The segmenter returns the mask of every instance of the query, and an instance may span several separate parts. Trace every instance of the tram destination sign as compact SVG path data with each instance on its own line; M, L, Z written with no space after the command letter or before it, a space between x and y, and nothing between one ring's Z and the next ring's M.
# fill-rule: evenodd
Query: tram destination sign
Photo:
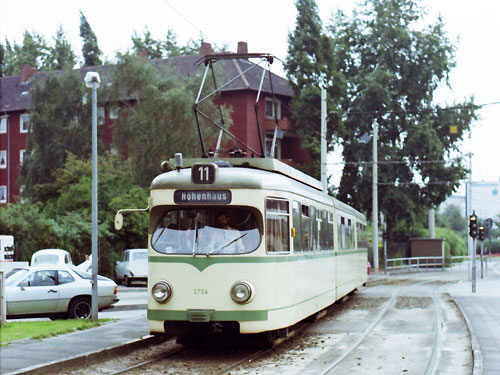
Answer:
M177 204L227 204L231 203L232 195L230 190L176 190L174 193L174 202Z

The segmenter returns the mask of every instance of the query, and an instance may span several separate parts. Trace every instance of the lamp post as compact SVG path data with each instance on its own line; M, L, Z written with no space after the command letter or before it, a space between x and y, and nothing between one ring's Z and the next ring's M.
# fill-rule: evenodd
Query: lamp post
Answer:
M373 126L373 136L372 140L373 144L372 153L373 153L372 176L372 221L373 243L373 266L375 271L378 271L379 267L378 252L378 170L377 166L378 160L377 154L378 132L378 125L376 121L374 121Z
M92 88L92 239L91 243L92 259L92 288L91 311L91 318L94 322L98 320L98 287L97 283L98 267L98 226L97 203L97 89L100 84L100 78L98 72L87 72L84 80L88 88Z

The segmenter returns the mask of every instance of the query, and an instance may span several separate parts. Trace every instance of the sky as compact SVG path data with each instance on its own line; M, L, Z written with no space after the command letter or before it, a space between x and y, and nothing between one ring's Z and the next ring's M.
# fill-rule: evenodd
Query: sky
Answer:
M288 34L295 28L296 9L293 0L255 0L251 1L223 0L201 1L197 0L88 0L0 0L0 40L21 43L24 30L37 32L51 42L58 28L62 26L75 52L80 55L81 47L79 10L83 12L97 37L99 46L107 57L113 58L117 51L124 51L130 48L133 33L142 34L146 26L155 38L163 38L169 28L174 31L180 44L192 39L198 40L203 33L204 40L218 46L226 45L229 50L236 51L237 41L246 41L250 52L265 52L273 54L282 60L286 58ZM474 95L476 104L500 103L499 83L500 49L498 43L500 32L500 0L477 0L473 2L462 0L420 0L420 4L428 10L428 21L433 22L441 14L448 36L456 46L456 66L450 74L450 88L441 87L436 94L436 102L443 104L459 103ZM479 111L480 119L473 124L473 128L460 149L465 154L472 153L472 181L498 181L500 177L500 105L486 105ZM340 9L349 14L355 5L354 0L316 0L323 23L327 26L332 13ZM340 179L339 168L331 165L334 183ZM283 76L282 66L277 62L272 65L272 71ZM329 160L338 162L338 153Z

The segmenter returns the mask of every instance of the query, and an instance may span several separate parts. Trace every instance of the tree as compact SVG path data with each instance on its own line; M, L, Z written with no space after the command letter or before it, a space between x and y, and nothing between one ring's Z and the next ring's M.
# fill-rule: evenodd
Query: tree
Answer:
M297 16L295 30L288 35L288 55L285 64L286 73L294 92L294 97L292 103L292 111L301 141L301 146L311 153L313 162L301 167L305 172L317 178L320 176L320 162L321 140L320 135L321 113L321 87L328 88L328 109L333 112L338 105L335 98L338 98L345 84L342 80L342 76L337 73L335 59L334 60L331 40L324 34L321 20L318 14L318 9L314 0L296 0ZM331 139L333 135L339 133L342 125L338 117L332 117L328 123L327 139ZM332 150L333 142L328 142L329 149Z
M29 199L17 204L9 204L0 211L0 232L15 236L16 249L15 260L29 260L36 250L44 248L62 248L69 251L75 264L84 261L86 255L90 255L92 226L91 221L91 160L79 158L72 154L68 154L64 165L53 173L53 182L45 184L45 190L52 192L38 202L33 202ZM115 213L122 208L145 208L148 200L148 190L132 184L129 177L132 169L131 164L110 153L105 153L99 157L98 202L99 273L112 277L116 260L120 259L122 251L127 248L146 247L148 218L147 213L143 212L126 215L124 228L118 233L113 227Z
M67 40L64 32L61 25L56 34L54 38L54 46L50 48L50 54L48 57L50 67L55 70L62 70L66 68L73 68L76 63L76 57L72 49L70 44Z
M409 228L424 218L428 209L437 206L459 186L460 180L466 176L466 169L459 153L460 142L469 130L472 122L476 117L473 99L450 107L434 106L433 93L442 81L447 82L449 72L454 66L454 46L447 37L441 19L434 24L423 27L421 11L413 0L365 0L360 11L355 11L351 20L340 12L332 19L328 29L339 71L345 78L346 85L342 103L344 132L342 142L345 164L338 197L366 213L372 210L371 190L372 176L372 164L360 163L372 161L372 143L363 143L359 138L364 134L371 134L373 125L377 124L379 131L378 154L379 207L386 217L389 232L409 233ZM457 126L457 134L450 133L450 125Z
M5 53L5 49L3 45L3 44L0 43L0 77L4 76L3 71L4 73L4 69Z
M67 152L71 152L79 157L87 157L90 153L90 124L91 117L90 106L83 106L82 99L84 92L83 82L78 74L69 70L61 74L49 73L43 81L37 81L32 93L30 112L31 118L30 122L31 130L27 144L27 150L29 155L21 167L21 178L25 186L26 194L33 197L35 201L44 199L45 195L51 193L45 190L44 184L52 183L54 179L52 172L57 169L63 167L66 160Z
M132 176L134 182L141 186L148 187L152 179L158 174L161 161L173 156L177 152L181 152L186 156L196 157L201 154L192 106L198 90L200 77L196 76L183 78L169 66L162 66L133 54L121 55L110 76L110 88L106 101L118 103L120 110L119 120L114 137L115 146L120 150L124 151L135 166ZM202 104L205 113L211 114L216 113L216 107L208 101ZM212 128L205 127L203 131L208 140L216 135ZM226 123L230 124L229 115L225 113Z
M57 236L54 230L54 221L43 214L40 204L33 204L27 201L14 204L8 204L0 210L0 233L5 234L13 235L15 247L14 259L17 261L23 261L30 260L33 253L39 249L56 247L57 243Z
M148 218L147 213L143 212L126 215L124 228L119 232L115 231L113 226L114 216L119 209L126 208L143 208L147 206L148 196L148 190L131 184L130 176L132 169L132 164L122 160L121 156L110 153L105 153L99 157L98 200L98 229L100 258L99 267L100 273L112 276L115 261L121 258L121 253L124 249L138 247L146 247L147 239L147 226ZM43 211L44 215L53 219L56 224L53 229L57 235L60 247L67 249L71 249L72 255L76 262L81 262L90 254L91 246L91 190L92 180L91 175L92 167L90 159L79 158L69 153L64 166L54 172L54 181L51 185L52 196L43 202Z
M451 229L456 232L461 233L466 233L468 224L466 218L464 218L463 214L460 210L456 205L448 205L442 213L438 213L436 217L436 225L444 227Z
M80 36L82 39L83 44L82 47L82 53L84 60L83 66L94 66L103 64L100 58L101 52L98 46L97 38L86 18L84 14L80 10Z
M148 58L152 59L155 58L166 58L171 57L197 54L200 47L200 42L198 42L191 40L185 45L179 46L176 35L171 29L168 30L164 41L154 39L148 28L146 26L142 37L135 33L132 35L133 49L137 54L146 54Z
M12 45L6 38L6 43L4 49L3 73L5 76L16 75L20 74L23 65L29 65L38 70L49 70L49 67L47 63L50 52L50 49L43 37L35 32L31 33L26 30L23 35L23 42L21 46L16 43Z

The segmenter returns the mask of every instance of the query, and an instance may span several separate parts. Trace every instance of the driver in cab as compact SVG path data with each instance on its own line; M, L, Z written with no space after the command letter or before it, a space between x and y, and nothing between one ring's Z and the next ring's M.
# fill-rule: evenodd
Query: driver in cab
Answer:
M229 218L226 212L222 211L217 214L216 219L216 227L217 229L214 234L210 246L212 254L219 253L240 253L244 252L243 244L241 240L242 236L239 230L234 228L229 225Z

